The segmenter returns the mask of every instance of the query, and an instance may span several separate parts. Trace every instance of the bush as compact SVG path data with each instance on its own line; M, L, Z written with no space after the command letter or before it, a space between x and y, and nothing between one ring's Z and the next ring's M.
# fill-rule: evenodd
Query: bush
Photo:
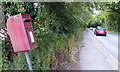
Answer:
M81 39L81 36L80 31L84 30L86 26L85 22L76 17L77 14L79 14L84 17L86 20L85 16L83 16L83 14L76 12L74 12L74 8L76 11L80 7L83 11L84 13L84 8L86 7L81 7L82 4L86 4L84 3L80 3L79 6L76 7L77 4L75 3L37 3L39 5L36 7L35 8L34 3L25 2L23 3L14 3L9 2L3 4L8 7L6 9L5 11L10 14L13 15L20 13L26 13L30 14L32 19L33 19L33 25L37 41L39 47L31 51L29 51L29 53L32 63L34 71L35 70L46 70L57 69L60 62L61 61L62 61L67 54L71 53L74 47L77 46L75 42L80 39ZM13 50L12 46L10 41L6 42L5 41L5 46L3 49L3 70L28 70L28 69L25 57L23 52L19 53L14 53ZM87 18L87 14L86 12L86 16ZM14 10L12 9L15 8ZM58 8L59 6L59 10ZM7 19L7 16L6 17Z

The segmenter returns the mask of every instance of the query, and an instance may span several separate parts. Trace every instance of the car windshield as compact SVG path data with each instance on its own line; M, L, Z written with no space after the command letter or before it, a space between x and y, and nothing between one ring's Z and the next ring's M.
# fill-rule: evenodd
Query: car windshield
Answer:
M100 27L102 28L97 28L100 29L105 30L107 28Z

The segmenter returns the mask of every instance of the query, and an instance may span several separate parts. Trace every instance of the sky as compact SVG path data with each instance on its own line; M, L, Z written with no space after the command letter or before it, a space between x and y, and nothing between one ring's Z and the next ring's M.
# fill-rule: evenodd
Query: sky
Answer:
M94 14L99 14L97 13L101 12L95 9L93 9Z

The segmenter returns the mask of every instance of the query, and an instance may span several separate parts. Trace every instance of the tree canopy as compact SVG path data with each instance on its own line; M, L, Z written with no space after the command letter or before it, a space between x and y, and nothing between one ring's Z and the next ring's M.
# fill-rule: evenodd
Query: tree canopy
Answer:
M102 3L96 2L4 2L0 3L0 9L1 13L0 14L1 18L0 25L0 31L3 37L5 37L5 39L3 39L2 38L0 34L0 39L1 39L3 40L2 44L4 45L2 46L1 46L3 53L3 64L2 69L5 70L9 70L7 69L14 70L20 70L20 69L24 70L28 69L27 67L25 58L23 54L21 53L14 53L13 50L8 33L7 34L6 22L8 18L8 17L21 13L25 13L30 14L31 17L33 21L32 21L36 37L38 44L39 47L36 49L29 52L31 56L33 67L33 69L38 70L50 70L55 69L57 68L56 64L60 65L59 60L60 58L64 58L63 56L70 55L68 54L73 52L72 51L75 45L74 44L82 35L82 31L86 29L87 26L93 26L102 25L106 27L108 29L106 30L115 31L120 31L118 28L118 24L120 23L119 18L120 20L120 2L117 3L113 2L100 2ZM95 15L94 13L94 9L98 10L101 12L99 14Z
M89 21L92 22L95 24L96 22L100 24L101 25L105 26L107 29L107 30L116 32L120 32L120 28L119 30L118 26L119 28L118 24L120 23L119 18L120 20L120 2L114 3L116 2L101 2L103 3L96 2L98 3L94 3L95 7L95 9L100 11L101 12L97 15L93 16L93 18Z

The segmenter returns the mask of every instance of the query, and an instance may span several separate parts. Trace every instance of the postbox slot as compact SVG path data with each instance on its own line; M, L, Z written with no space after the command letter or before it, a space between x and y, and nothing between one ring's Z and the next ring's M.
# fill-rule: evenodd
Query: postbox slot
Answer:
M24 19L24 22L29 22L33 20L30 19Z
M25 29L31 29L33 27L25 27Z

